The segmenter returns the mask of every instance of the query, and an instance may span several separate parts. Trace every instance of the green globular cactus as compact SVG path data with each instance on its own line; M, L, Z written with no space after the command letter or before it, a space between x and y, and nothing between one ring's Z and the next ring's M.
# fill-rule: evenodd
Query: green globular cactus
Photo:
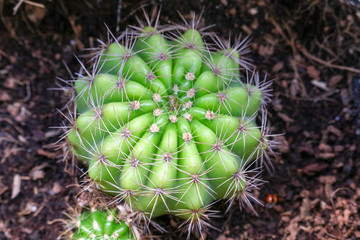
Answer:
M115 209L106 211L98 210L89 211L85 211L75 218L74 225L70 227L75 228L69 239L78 240L107 240L105 239L114 240L124 240L135 239L128 225L123 221L118 220L116 215L117 213Z
M72 125L67 134L67 139L75 156L88 164L88 174L104 192L119 200L123 200L135 210L140 211L150 218L166 214L174 214L186 220L191 231L195 227L202 228L205 219L214 213L210 208L214 202L224 199L231 205L234 200L240 200L240 206L245 205L251 206L251 201L257 201L251 194L252 189L257 188L260 182L259 171L267 157L264 151L272 147L268 134L265 104L268 98L268 83L259 81L259 75L246 60L244 56L248 51L248 39L236 41L233 46L212 34L205 34L197 30L194 23L183 26L162 27L140 24L141 27L126 31L118 38L114 37L112 43L100 47L92 62L93 67L89 70L84 67L82 73L75 81L74 103L77 112L72 116ZM205 36L211 36L211 43L204 42Z

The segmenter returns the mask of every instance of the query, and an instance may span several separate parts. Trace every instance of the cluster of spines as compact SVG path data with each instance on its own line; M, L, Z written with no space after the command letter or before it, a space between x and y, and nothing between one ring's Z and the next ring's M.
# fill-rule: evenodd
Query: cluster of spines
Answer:
M93 65L90 71L82 64L84 75L79 76L74 82L75 87L74 100L75 111L69 111L68 119L72 125L65 135L77 157L89 164L88 175L97 182L100 188L120 201L124 200L135 209L145 212L149 218L166 213L172 213L187 220L189 232L196 228L201 231L204 226L209 226L204 220L215 213L210 207L219 199L228 199L229 208L234 200L239 200L240 206L247 205L252 208L251 201L257 201L250 193L261 183L259 172L264 162L269 163L266 153L273 145L268 132L265 105L269 98L268 82L260 81L258 73L252 70L252 66L243 55L248 52L248 40L236 40L234 47L212 34L206 34L213 39L213 44L204 44L202 32L196 30L197 20L183 26L159 27L157 18L153 28L150 20L133 31L128 29L118 38L112 36L113 44L102 44L93 60ZM256 125L259 111L261 112L260 127ZM146 63L147 69L142 69L142 61ZM240 69L245 69L245 75L240 75ZM147 41L150 37L159 44ZM245 77L246 83L239 80Z

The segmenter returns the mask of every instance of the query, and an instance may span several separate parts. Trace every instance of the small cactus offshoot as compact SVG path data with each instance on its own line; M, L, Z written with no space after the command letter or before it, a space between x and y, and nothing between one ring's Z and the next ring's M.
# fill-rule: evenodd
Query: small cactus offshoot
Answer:
M69 226L73 229L70 239L77 240L103 240L108 239L110 240L135 239L128 225L123 221L117 219L117 211L114 209L105 211L97 210L85 211L76 217L71 224L73 226Z
M132 209L143 212L149 218L167 214L173 214L184 219L190 233L195 228L202 230L204 226L210 226L204 221L217 212L211 209L215 201L226 199L230 207L235 200L239 200L240 206L246 205L252 207L252 201L258 202L252 195L252 190L260 184L259 172L267 156L264 151L269 150L273 142L269 140L265 105L269 97L268 82L260 81L259 75L245 57L248 52L249 41L237 39L233 45L211 33L206 33L199 29L196 19L181 26L159 26L158 18L153 26L148 18L145 24L140 21L140 27L129 28L118 37L112 37L112 42L108 44L103 43L91 60L92 66L88 69L82 64L83 69L75 81L74 105L75 109L69 118L72 124L67 134L67 139L75 156L88 164L88 176L98 183L99 188L119 201L125 201Z

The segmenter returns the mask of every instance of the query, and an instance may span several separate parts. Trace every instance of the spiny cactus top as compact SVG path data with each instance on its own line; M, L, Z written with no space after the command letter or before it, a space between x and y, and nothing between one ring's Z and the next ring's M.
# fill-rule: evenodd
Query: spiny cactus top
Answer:
M135 239L128 226L125 222L116 220L116 210L112 210L106 211L97 210L91 211L86 211L79 215L75 221L75 231L72 235L71 239L75 240L107 240L105 239L114 240L124 240Z
M213 211L209 209L213 202L223 199L240 200L240 204L251 205L251 189L256 188L259 182L257 168L252 167L253 163L263 162L264 150L269 146L264 105L268 97L266 88L267 83L260 83L258 73L253 72L251 64L245 61L244 54L248 52L248 40L238 41L233 46L212 34L206 35L197 30L193 26L179 27L159 27L156 23L154 27L143 25L133 31L128 29L110 44L100 47L92 61L93 69L87 70L83 65L83 75L75 81L76 92L74 98L77 112L72 119L72 125L67 135L73 151L78 158L89 164L88 175L95 180L103 191L121 200L125 200L133 209L145 212L149 218L165 214L174 214L187 220L190 224L199 223ZM205 43L205 38L211 39L212 43Z

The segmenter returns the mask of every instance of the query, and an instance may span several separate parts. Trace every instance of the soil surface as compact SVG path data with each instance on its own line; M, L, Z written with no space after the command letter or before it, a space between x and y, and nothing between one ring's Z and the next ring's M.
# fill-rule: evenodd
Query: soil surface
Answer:
M218 231L210 229L206 235L207 239L229 240L234 239L360 239L360 74L360 4L357 0L311 1L264 0L252 1L237 0L157 1L107 1L103 0L43 1L0 0L0 235L0 239L56 239L63 230L62 219L66 218L64 212L77 201L77 187L83 165L71 173L63 160L63 152L52 144L58 140L63 132L55 126L61 126L64 119L57 109L62 109L69 96L58 90L63 84L61 79L70 79L70 75L65 66L72 72L78 71L80 66L74 55L84 54L83 50L97 45L97 39L107 39L105 23L112 32L123 31L128 24L136 24L136 16L143 16L141 5L149 12L161 9L161 23L181 22L178 11L189 21L193 12L199 15L202 9L201 24L214 26L211 30L223 37L232 39L240 34L251 37L252 41L250 56L262 75L273 81L272 88L273 98L269 105L271 130L279 144L273 163L275 169L271 172L264 170L263 178L267 181L255 194L263 206L255 205L257 215L248 210L242 210L235 204L227 214L211 222ZM155 220L169 231L162 235L154 230L154 234L160 239L185 239L187 235L180 235L176 230L180 223L176 218L163 217ZM277 197L278 201L268 202L269 195Z

